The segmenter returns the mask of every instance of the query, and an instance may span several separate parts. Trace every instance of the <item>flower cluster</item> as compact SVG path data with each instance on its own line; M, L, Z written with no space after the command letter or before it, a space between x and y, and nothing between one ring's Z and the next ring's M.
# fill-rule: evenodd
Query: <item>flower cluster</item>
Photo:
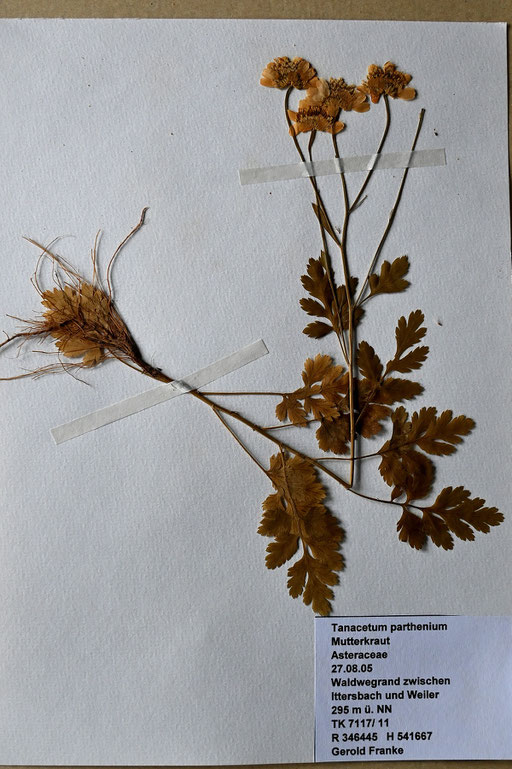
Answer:
M307 60L299 58L278 57L268 64L262 74L260 82L263 86L284 89L306 90L306 97L299 101L298 110L287 110L290 123L290 133L297 135L304 132L319 131L336 134L344 129L345 124L338 119L341 111L367 112L371 107L366 98L370 97L372 103L377 103L383 94L387 97L409 100L415 98L416 90L408 86L412 76L397 70L394 64L387 62L381 67L374 65L369 65L367 77L360 85L349 84L342 78L332 78L328 80L318 77L315 70Z

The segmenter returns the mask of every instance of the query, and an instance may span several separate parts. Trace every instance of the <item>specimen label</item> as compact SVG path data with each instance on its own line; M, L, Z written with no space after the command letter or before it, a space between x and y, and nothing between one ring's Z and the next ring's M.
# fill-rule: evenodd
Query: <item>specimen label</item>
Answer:
M316 664L315 683L315 761L473 759L504 759L512 757L512 617L423 616L362 617L316 617L315 622Z

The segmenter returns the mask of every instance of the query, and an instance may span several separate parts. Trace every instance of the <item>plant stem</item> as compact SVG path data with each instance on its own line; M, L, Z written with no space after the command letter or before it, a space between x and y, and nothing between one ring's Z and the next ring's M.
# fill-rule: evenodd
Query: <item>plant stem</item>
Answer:
M348 363L349 385L349 408L350 430L350 465L349 486L353 486L354 480L355 464L354 460L355 450L355 429L354 406L354 347L353 310L352 293L349 268L346 251L346 243L348 226L350 214L350 207L347 186L344 173L341 171L340 176L342 186L344 205L344 217L340 248L343 269L345 282L345 291L348 315ZM333 132L332 139L335 157L340 159L336 136Z
M275 430L301 426L307 426L305 425L299 425L292 423L286 423L288 424L283 424L267 426L262 429L269 430ZM310 419L306 421L306 425L319 422L319 419Z
M384 130L379 144L375 154L380 154L383 148L389 131L390 123L390 115L389 98L387 94L383 94L386 114L386 120ZM374 167L368 171L368 173L359 191L349 209L350 213L356 209L367 186L374 172Z
M348 457L316 457L317 461L351 461L351 459L348 455ZM373 458L381 455L378 452L366 455L358 455L353 458L357 461L369 458Z
M211 396L275 396L284 397L286 393L270 391L238 391L228 392L206 391L202 391L204 395Z
M323 465L321 460L313 458L271 435L266 428L261 427L237 412L212 402L209 398L196 389L187 393L210 407L235 439L268 477L268 472L256 459L230 427L225 420L221 418L221 414L231 417L278 446L280 452L288 452L309 462L326 475L352 493L360 497L373 501L402 507L400 502L376 498L366 495L351 488L345 480ZM140 366L141 372L151 378L164 383L170 383L174 380L158 369L149 365L142 358L132 361ZM417 506L410 504L407 506L422 509Z
M348 357L343 335L342 317L340 311L332 267L330 259L324 225L321 220L320 216L317 216L320 228L323 250L323 264L328 280L333 299L333 304L338 320L339 330L335 330L345 361L348 363ZM293 125L288 113L289 98L294 87L289 87L286 93L284 107L286 120L289 128L289 132L302 162L306 163L305 157L294 131ZM315 175L309 176L315 195L317 210L322 213L329 226L331 232L335 235L335 233L322 200ZM316 131L312 131L308 145L309 159L312 163L312 148L316 135ZM336 235L335 242L340 246L340 242Z
M289 100L292 91L294 90L292 86L287 89L284 102L285 116L290 133L297 151L302 162L306 164L306 159L294 131L292 122L288 114ZM310 176L309 178L317 198L317 204L322 211L334 234L334 232L327 213L320 196L315 176Z
M222 423L241 447L262 471L268 476L268 472L252 453L235 432L224 418L218 409L214 407L213 410L216 415Z
M186 394L194 397L202 402L213 410L230 417L243 424L258 434L266 438L283 450L300 457L310 462L334 480L348 489L348 485L346 481L327 468L323 467L321 463L270 434L268 430L261 427L238 412L213 402L201 392L197 390L193 390ZM132 361L140 367L142 373L151 378L164 383L170 383L175 380L165 374L160 370L148 364L142 358Z
M367 274L355 303L356 307L360 305L362 297L367 286L370 276L374 269L391 228L401 199L405 183L408 175L409 166L404 171L399 189L392 209L389 215L388 222L378 245ZM423 108L420 112L416 131L410 152L414 151L418 140L424 117L425 111Z

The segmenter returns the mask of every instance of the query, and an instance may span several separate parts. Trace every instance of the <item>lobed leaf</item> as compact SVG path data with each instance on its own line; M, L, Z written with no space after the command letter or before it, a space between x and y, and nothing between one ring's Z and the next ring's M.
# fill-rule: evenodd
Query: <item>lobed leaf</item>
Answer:
M339 331L339 323L334 305L334 297L322 259L312 259L308 260L307 273L301 277L302 285L312 298L302 298L299 303L306 313L318 317L325 318L327 322L317 321L306 326L303 333L314 338L320 338L334 330Z
M398 321L395 332L396 344L396 353L395 358L400 358L405 351L409 348L420 342L426 334L426 328L422 326L424 320L424 316L421 310L416 310L411 312L407 321L403 315Z
M437 455L448 455L456 452L456 445L462 442L462 436L468 435L473 429L475 425L474 420L463 415L453 418L451 410L446 410L438 417L433 417L427 427L419 433L416 428L415 414L411 420L411 433L416 439L417 445L424 451L430 454Z
M282 565L291 558L296 552L298 548L299 538L296 534L291 533L277 535L274 541L269 543L267 547L267 554L265 559L266 567L272 570Z
M397 529L400 541L409 543L411 547L418 550L422 548L426 540L426 534L423 528L422 521L419 517L404 507L402 515L397 524Z
M376 392L373 399L375 402L388 405L405 400L410 400L423 393L424 389L420 383L410 380L399 378L395 378L387 377L382 383Z
M357 357L357 365L362 376L368 380L372 384L379 386L383 371L383 367L379 357L375 352L374 348L364 341L361 341L358 348Z
M413 512L405 506L403 514L397 525L400 540L407 542L414 548L420 549L428 537L437 546L450 551L453 547L453 535L462 540L469 541L474 541L474 530L488 533L491 526L497 526L504 520L503 515L494 507L484 507L485 503L483 499L470 497L470 492L460 485L456 488L448 487L442 490L432 505L420 509L422 517Z
M303 329L303 333L308 337L317 339L321 338L325 336L333 331L333 327L330 325L321 321L315 321L310 323Z
M342 414L331 420L321 419L321 425L316 432L316 436L319 447L322 451L335 453L341 455L349 453L350 431L350 420L348 414Z
M384 405L371 403L366 405L360 414L357 420L356 427L357 432L364 438L371 438L380 433L383 428L382 421L388 418L391 413L391 409Z
M401 256L392 262L384 261L381 267L380 274L373 273L369 277L370 297L381 293L389 293L400 292L406 289L411 283L403 278L408 273L409 267L409 261L407 256Z
M291 457L283 452L271 457L268 474L277 492L269 495L263 503L263 516L258 530L260 534L274 537L267 547L266 564L270 570L282 565L294 556L301 541L304 549L302 557L289 567L287 585L290 595L295 598L302 594L304 603L311 606L315 612L325 614L330 612L330 601L334 595L330 587L338 582L338 573L344 565L339 546L344 536L342 528L334 516L326 510L323 501L326 495L325 489L318 479L316 470L310 461L295 455Z
M386 373L393 371L400 373L408 373L413 370L421 368L428 355L429 350L429 346L420 346L415 348L401 358L395 358L387 363L386 369Z
M277 419L282 422L286 421L287 419L293 424L300 426L306 426L307 424L306 413L301 403L293 394L288 395L284 395L282 400L277 405L275 411Z

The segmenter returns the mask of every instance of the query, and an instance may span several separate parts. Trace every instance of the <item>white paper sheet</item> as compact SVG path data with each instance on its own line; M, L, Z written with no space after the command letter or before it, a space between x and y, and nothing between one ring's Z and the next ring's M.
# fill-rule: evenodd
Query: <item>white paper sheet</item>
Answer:
M114 273L117 304L148 360L178 378L261 336L273 353L217 383L215 389L288 391L298 386L305 357L336 351L330 337L316 343L300 333L307 320L297 302L304 294L298 277L321 248L307 179L241 188L237 169L298 162L282 113L282 93L259 86L260 72L276 55L306 56L321 73L359 82L370 63L391 60L414 77L418 100L395 104L387 152L408 151L421 106L427 110L418 148L446 148L447 165L412 171L382 259L409 254L412 286L406 293L376 300L363 335L384 357L393 352L396 318L419 307L425 312L431 356L420 375L426 394L412 406L433 405L474 416L478 427L458 453L439 462L437 486L463 484L508 515L501 527L447 553L431 546L419 553L397 540L395 511L352 498L331 486L329 504L348 532L343 551L347 566L336 589L335 614L510 614L511 470L508 449L512 415L509 381L511 347L507 151L506 25L310 21L14 20L0 24L3 70L1 124L2 312L31 318L39 300L29 281L39 252L21 238L22 234L47 244L59 236L58 252L85 271L97 229L103 230L99 251L103 265L149 205L146 223L120 255ZM267 541L256 533L263 499L271 492L270 483L202 404L184 396L55 449L48 429L147 388L137 373L114 362L83 374L90 387L64 375L2 383L2 499L0 511L0 763L9 764L205 764L309 761L313 756L313 619L311 609L287 596L285 570L268 571L263 564ZM355 272L362 272L386 222L401 171L377 172L349 243ZM383 107L379 104L367 115L351 114L339 143L347 157L374 153L383 127ZM264 425L272 422L275 398L228 401ZM8 376L41 363L29 344L18 358L14 351L0 356L1 372ZM389 493L373 467L361 479L369 493ZM252 435L247 437L262 463L274 452ZM329 176L322 183L333 200L340 180ZM12 331L16 322L6 317L2 327ZM341 203L333 224L341 225Z

